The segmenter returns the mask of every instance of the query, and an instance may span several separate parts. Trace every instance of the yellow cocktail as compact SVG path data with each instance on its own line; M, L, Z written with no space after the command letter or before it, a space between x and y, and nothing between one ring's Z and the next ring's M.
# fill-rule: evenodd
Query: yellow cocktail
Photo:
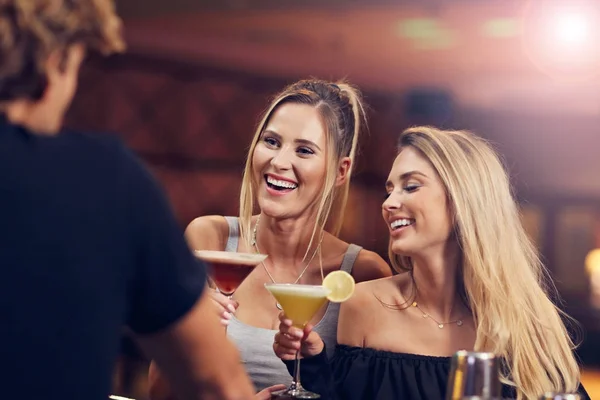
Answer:
M288 318L292 321L293 325L302 329L308 323L327 300L330 290L320 285L282 284L264 284L281 307ZM300 381L299 365L300 361L297 353L295 363L295 369L294 378L291 386L282 392L272 394L272 398L293 399L317 399L321 396L306 390L301 386Z
M285 284L266 284L265 286L275 298L284 311L287 317L293 321L294 326L302 328L308 323L327 300L327 296L330 291L324 287L319 285Z
M277 301L278 308L283 309L286 317L290 319L295 327L303 329L327 300L338 303L348 300L353 295L355 282L352 276L344 271L338 270L327 275L323 281L323 285L279 284L265 284L265 286ZM272 398L290 399L319 399L321 395L305 390L300 383L300 363L299 352L296 352L295 365L292 384L282 392L272 393Z

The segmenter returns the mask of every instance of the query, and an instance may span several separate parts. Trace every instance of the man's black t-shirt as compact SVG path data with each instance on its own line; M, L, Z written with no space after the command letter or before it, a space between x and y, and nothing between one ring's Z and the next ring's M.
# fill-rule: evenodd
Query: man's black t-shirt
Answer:
M105 400L109 392L112 371L118 351L122 327L126 325L139 334L153 333L167 327L187 312L197 300L205 285L205 268L192 255L162 191L138 160L116 140L108 137L69 133L52 136L35 135L22 127L9 124L0 116L0 360L3 365L0 381L0 397L9 399Z

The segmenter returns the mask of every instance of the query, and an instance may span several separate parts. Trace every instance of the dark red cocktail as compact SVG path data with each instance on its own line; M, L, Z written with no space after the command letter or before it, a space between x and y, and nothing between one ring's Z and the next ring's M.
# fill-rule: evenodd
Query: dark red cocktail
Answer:
M195 255L206 263L210 269L210 276L221 293L227 296L231 296L243 281L252 271L258 264L266 259L267 255L248 253L243 253L220 251L196 250Z

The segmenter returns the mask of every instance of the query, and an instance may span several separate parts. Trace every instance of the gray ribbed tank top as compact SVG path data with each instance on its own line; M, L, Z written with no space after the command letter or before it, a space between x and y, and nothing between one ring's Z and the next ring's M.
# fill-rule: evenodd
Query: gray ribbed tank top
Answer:
M227 335L235 344L240 352L241 358L246 370L258 391L270 386L283 383L287 385L291 384L291 377L282 361L274 354L272 346L276 330L264 329L248 325L233 317L227 329ZM325 344L328 356L332 357L337 338L337 328L340 303L328 303L324 316L315 326L314 330L319 333ZM233 252L237 251L239 239L239 225L237 217L225 217L229 225L229 235L225 250ZM358 254L362 248L351 243L342 261L340 269L350 273Z

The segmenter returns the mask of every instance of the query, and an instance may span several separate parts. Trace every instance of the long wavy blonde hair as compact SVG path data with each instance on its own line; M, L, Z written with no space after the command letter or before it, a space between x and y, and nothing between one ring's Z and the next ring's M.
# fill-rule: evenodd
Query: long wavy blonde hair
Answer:
M434 167L445 187L454 220L455 235L462 252L462 263L459 273L462 277L462 293L472 312L476 327L475 351L492 352L502 357L506 364L500 380L517 388L518 399L535 399L545 392L573 392L578 388L580 373L573 351L574 344L561 317L571 320L551 301L549 294L555 295L556 291L540 259L521 222L518 206L513 197L507 173L497 154L485 140L465 131L445 131L430 127L414 127L406 130L400 135L399 148L411 147L418 150ZM399 272L412 272L412 259L392 253L390 246L389 254L393 267Z
M290 103L304 104L312 106L319 112L326 132L326 140L327 172L317 209L316 222L305 257L319 232L325 230L337 236L341 230L349 191L350 179L358 144L359 136L365 121L365 115L359 91L348 83L342 82L337 83L314 79L299 81L285 88L272 102L260 120L249 149L242 181L240 197L240 223L241 237L250 247L252 226L251 218L255 208L255 195L258 184L253 175L253 153L272 115L280 106ZM345 183L339 187L335 185L339 162L344 157L349 157L352 163Z

